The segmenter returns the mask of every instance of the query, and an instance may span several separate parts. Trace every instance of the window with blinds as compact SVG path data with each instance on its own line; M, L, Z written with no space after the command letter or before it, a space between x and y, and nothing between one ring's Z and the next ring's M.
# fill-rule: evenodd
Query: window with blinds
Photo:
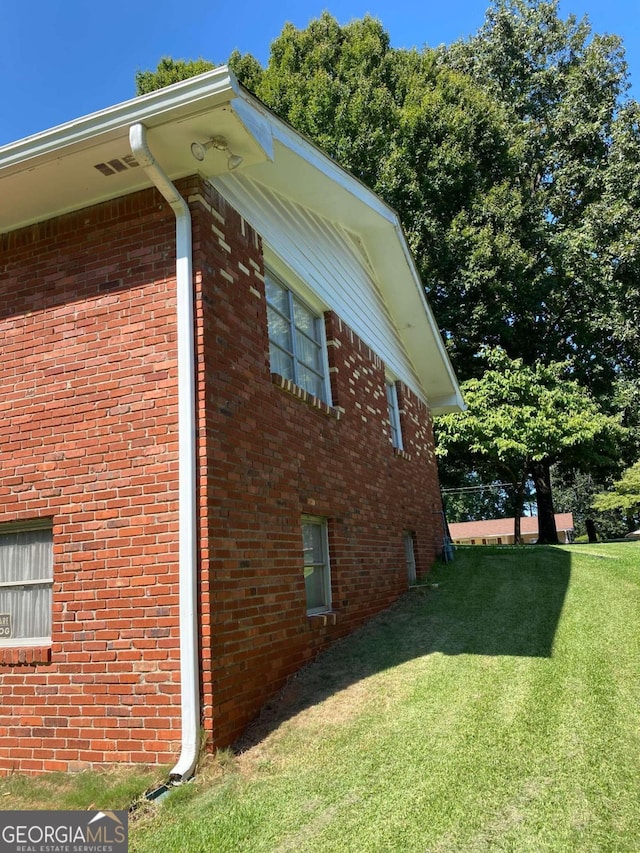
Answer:
M52 524L37 523L32 526L0 525L0 646L35 644L47 644L51 642L53 565Z

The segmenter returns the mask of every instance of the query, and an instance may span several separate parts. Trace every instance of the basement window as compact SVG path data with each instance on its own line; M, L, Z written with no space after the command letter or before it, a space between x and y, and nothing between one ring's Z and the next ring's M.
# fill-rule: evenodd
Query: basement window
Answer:
M326 519L306 516L302 520L303 547L304 559L304 572L306 595L307 613L311 615L331 610L331 583L328 545L327 524Z
M0 646L48 645L51 641L53 567L52 527L50 520L22 524L0 525Z
M403 534L403 538L405 558L405 562L408 582L410 586L414 586L417 581L417 577L415 553L415 533L412 531L405 531Z

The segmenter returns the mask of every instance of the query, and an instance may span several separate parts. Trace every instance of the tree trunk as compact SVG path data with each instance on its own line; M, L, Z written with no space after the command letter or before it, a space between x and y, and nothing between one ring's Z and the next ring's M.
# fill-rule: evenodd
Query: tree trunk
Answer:
M538 544L559 544L556 528L551 486L550 471L550 465L548 461L532 462L531 473L536 492L538 513Z
M519 513L514 516L514 544L518 545L522 544L521 527L521 518Z
M524 497L524 482L518 481L514 483L513 503L514 521L514 543L518 545L522 544L521 525L521 518L523 509Z

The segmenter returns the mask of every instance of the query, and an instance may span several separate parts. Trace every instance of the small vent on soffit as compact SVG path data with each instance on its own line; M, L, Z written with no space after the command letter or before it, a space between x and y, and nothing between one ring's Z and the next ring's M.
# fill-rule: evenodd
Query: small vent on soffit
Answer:
M139 166L133 155L127 154L120 158L112 159L105 163L98 163L93 167L106 177L125 171Z

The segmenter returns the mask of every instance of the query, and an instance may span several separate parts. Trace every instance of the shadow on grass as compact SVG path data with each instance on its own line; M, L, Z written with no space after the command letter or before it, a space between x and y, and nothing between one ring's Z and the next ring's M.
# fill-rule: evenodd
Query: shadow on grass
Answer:
M339 642L294 676L277 696L263 708L261 714L235 746L238 751L244 751L257 743L288 718L358 681L416 658L431 654L462 655L550 657L570 578L570 553L557 548L541 546L523 548L487 547L458 548L453 563L437 565L425 585L417 587L358 631Z
M440 600L434 602L434 617L441 630L432 637L432 650L452 655L467 654L550 657L570 578L570 553L554 547L537 546L522 548L470 548L457 550L457 561L435 572L442 580Z

